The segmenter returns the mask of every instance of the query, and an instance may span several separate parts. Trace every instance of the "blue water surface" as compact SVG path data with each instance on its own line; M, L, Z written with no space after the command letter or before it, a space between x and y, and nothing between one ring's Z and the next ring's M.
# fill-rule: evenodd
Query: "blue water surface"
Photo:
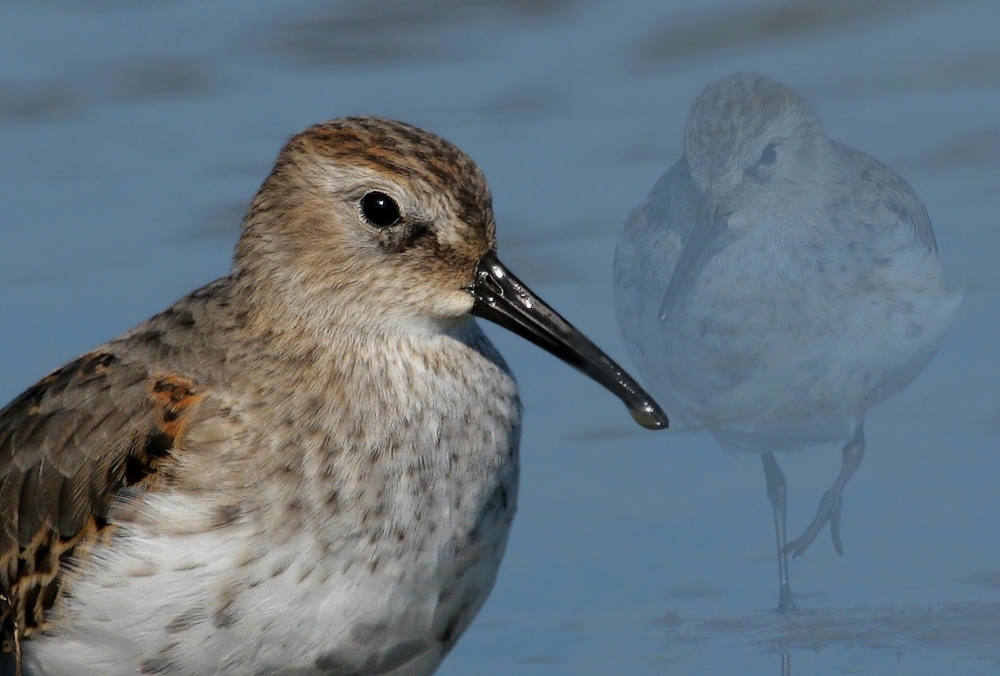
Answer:
M607 393L538 349L495 327L486 328L519 376L526 408L520 510L497 586L476 621L441 668L440 674L993 674L1000 668L1000 348L1000 54L996 39L1000 5L990 0L859 0L627 2L567 0L360 0L349 2L236 0L54 1L8 0L0 5L0 395L4 402L61 363L130 327L197 286L226 273L242 213L286 136L314 122L351 113L401 118L450 138L478 161L491 183L499 225L500 257L535 290L624 364L628 363L615 325L610 282L614 243L625 216L680 153L682 126L693 97L710 80L736 70L759 70L808 96L832 137L888 162L910 181L931 212L944 266L965 293L960 315L943 349L914 385L867 416L868 455L844 494L844 558L836 555L824 534L790 570L801 613L775 617L776 586L771 515L757 458L726 455L706 433L645 433ZM802 530L840 466L839 449L830 447L779 457L789 478L790 532Z

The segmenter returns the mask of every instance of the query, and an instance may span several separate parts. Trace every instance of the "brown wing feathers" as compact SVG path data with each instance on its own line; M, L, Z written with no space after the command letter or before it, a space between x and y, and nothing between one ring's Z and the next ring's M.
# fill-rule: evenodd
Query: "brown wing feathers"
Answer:
M166 464L182 435L194 406L204 397L192 380L173 374L151 374L147 369L122 362L111 352L91 352L42 379L0 411L0 593L14 602L21 634L26 637L44 627L44 613L56 603L60 590L59 567L71 558L80 542L92 540L109 531L107 513L116 491L129 486L151 487L164 479ZM0 601L0 618L4 653L13 648L14 618L10 606Z

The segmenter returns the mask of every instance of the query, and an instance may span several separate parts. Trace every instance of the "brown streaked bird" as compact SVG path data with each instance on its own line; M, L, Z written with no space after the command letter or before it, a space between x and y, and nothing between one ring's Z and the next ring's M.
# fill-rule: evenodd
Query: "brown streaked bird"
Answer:
M40 380L0 412L0 592L4 648L8 653L22 637L24 669L31 675L304 675L431 674L467 627L493 587L516 506L521 409L514 377L472 317L494 320L573 365L621 398L637 421L648 429L666 427L666 416L628 375L506 270L495 255L495 226L487 182L471 159L444 139L400 122L374 118L344 118L313 126L288 141L248 211L230 275L196 291L155 317Z

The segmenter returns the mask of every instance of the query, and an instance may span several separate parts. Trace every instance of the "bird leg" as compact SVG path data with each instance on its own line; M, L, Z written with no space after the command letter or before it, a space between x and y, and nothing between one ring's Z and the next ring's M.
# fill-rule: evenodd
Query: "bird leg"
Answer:
M842 555L841 532L841 520L842 492L848 481L861 464L865 449L865 440L862 422L858 427L851 439L846 443L842 451L842 465L839 475L831 488L825 492L820 501L819 508L816 515L802 536L786 545L785 550L797 557L803 554L824 526L829 521L833 545L838 554Z
M779 585L779 603L776 612L783 613L796 608L791 596L788 572L786 543L787 486L785 476L776 461L772 453L765 453L761 456L766 482L767 494L772 506L775 528L778 559Z

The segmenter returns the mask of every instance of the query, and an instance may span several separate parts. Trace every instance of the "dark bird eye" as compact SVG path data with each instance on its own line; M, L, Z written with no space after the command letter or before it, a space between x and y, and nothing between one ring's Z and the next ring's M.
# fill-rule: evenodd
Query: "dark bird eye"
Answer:
M771 165L777 160L777 152L775 144L771 142L762 152L759 160L759 164L764 166Z
M377 191L366 193L362 199L360 205L362 214L367 221L376 227L386 227L396 224L400 219L400 211L395 201L384 193Z

